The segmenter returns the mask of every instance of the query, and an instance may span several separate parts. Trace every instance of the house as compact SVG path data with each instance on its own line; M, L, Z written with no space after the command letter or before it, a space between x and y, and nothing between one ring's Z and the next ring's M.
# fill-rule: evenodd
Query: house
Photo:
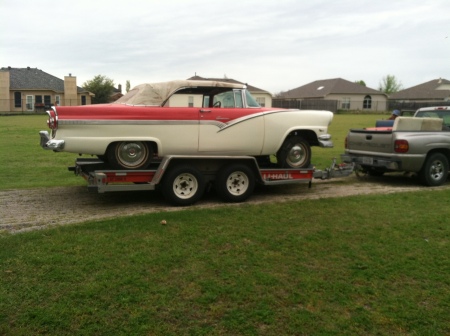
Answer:
M337 109L348 110L379 111L386 111L387 107L387 94L367 87L358 83L351 82L341 78L334 79L318 80L291 90L281 93L279 97L283 100L329 100L337 102Z
M450 81L445 79L439 78L412 87L404 90L399 91L390 95L388 99L400 102L434 102L432 103L441 102L450 102Z
M0 70L0 112L19 112L34 111L47 108L53 105L61 105L65 106L72 105L84 105L91 104L91 99L93 94L76 85L76 77L71 75L65 76L63 80L56 77L36 68L22 68L2 67Z
M188 78L188 80L205 80L225 82L240 84L244 84L246 85L248 90L256 100L261 107L272 107L272 94L267 91L258 88L253 86L233 79L225 78L206 78L199 76L195 75L195 76Z
M118 88L113 88L113 91L110 97L109 102L113 102L124 96L122 93L122 88L121 84L118 84Z

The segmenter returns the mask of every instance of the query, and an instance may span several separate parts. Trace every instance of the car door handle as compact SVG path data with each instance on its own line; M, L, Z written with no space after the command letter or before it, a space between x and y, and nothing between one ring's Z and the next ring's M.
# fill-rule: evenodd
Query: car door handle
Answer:
M200 109L200 113L211 113L211 110Z

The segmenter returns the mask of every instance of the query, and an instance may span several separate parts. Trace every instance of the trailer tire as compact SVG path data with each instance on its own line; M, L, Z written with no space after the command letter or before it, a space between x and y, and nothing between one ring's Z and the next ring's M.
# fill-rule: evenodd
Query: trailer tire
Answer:
M255 184L255 176L253 171L248 165L236 163L234 164L227 165L220 169L216 177L215 186L216 192L220 199L226 202L242 202L249 198L253 192Z
M428 156L420 172L419 173L419 177L423 184L427 186L439 186L445 183L448 177L449 165L448 158L444 154L440 153L434 153Z
M187 165L179 165L181 166L176 166L169 170L165 173L161 185L161 191L166 200L172 204L180 206L185 206L193 204L201 198L205 189L205 180L203 175L197 168Z
M299 136L289 136L284 142L277 154L278 165L283 168L305 168L309 167L311 159L311 148L309 144L306 140Z
M108 163L115 169L124 169L131 170L146 169L150 165L152 158L153 154L152 147L148 143L139 141L127 141L123 142L117 142L110 145L107 150L106 158Z

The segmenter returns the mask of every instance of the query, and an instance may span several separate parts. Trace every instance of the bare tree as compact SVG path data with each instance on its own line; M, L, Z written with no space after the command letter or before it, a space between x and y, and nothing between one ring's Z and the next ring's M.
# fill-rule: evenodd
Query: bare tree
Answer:
M381 83L380 81L379 87L379 91L381 91L387 94L389 94L397 92L402 89L402 85L400 81L398 81L394 75L388 75L384 77L383 78Z

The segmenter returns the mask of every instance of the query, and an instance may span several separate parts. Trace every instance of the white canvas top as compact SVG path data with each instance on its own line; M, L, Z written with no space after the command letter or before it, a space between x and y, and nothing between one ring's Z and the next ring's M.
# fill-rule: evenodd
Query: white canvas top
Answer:
M139 105L154 106L161 106L172 95L176 92L184 88L207 87L216 87L241 89L245 88L245 84L239 84L215 81L184 80L175 80L171 81L158 83L149 83L137 85L121 98L114 102L116 104Z

